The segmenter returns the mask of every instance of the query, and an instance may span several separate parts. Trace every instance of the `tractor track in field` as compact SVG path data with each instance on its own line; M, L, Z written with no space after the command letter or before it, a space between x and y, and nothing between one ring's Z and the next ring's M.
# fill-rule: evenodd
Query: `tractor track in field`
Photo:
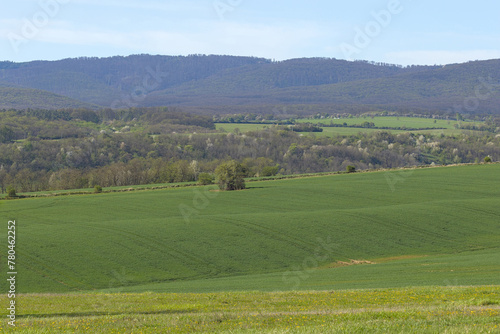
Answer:
M253 231L257 233L270 239L279 241L296 246L297 248L307 252L312 252L319 247L319 243L307 242L302 239L293 236L288 234L284 234L282 230L275 229L255 223L250 222L236 219L232 218L230 219L222 218L218 220L223 220L226 224L237 226L249 230Z
M73 289L82 291L95 289L89 284L79 281L73 276L67 275L65 271L59 271L48 265L48 261L41 260L32 255L25 253L19 250L18 253L21 257L27 257L31 263L33 263L39 268L28 266L24 260L21 266L28 268L28 269L38 273L43 277L47 277L58 283ZM57 279L49 272L57 274ZM68 283L71 281L73 283Z
M405 228L410 233L418 233L418 235L423 236L434 238L438 236L441 241L444 240L451 242L454 240L450 238L445 234L441 233L437 233L433 231L429 231L428 229L419 227L409 223L405 222L398 221L386 222L382 219L376 219L364 213L359 212L351 215L358 217L363 217L363 220L371 222L375 225L388 227L390 229L394 229L395 226L400 226Z
M149 248L154 249L162 253L166 250L168 251L168 255L173 257L179 261L181 265L187 266L194 271L197 272L197 268L199 270L200 266L205 266L208 262L208 260L201 259L194 255L186 252L182 252L175 248L159 241L151 237L128 231L124 229L120 229L115 227L105 227L97 225L92 225L94 228L112 232L113 234L120 233L124 236L131 237L138 241L138 244L147 244ZM177 279L193 279L205 277L203 274L198 276L182 277Z
M500 211L487 210L474 208L469 205L466 204L468 203L462 203L461 208L469 212L474 212L472 213L480 214L482 218L485 214L486 214L491 216L500 220Z

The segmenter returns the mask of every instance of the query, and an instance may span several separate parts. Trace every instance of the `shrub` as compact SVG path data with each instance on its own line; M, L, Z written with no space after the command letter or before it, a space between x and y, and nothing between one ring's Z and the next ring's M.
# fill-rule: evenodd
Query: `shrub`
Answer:
M261 173L260 176L264 177L275 176L279 171L279 165L275 165L277 166L267 166L263 168Z
M101 186L97 185L95 185L94 188L94 193L102 193L103 190Z
M488 156L484 158L484 162L487 163L491 163L492 161L491 157Z
M213 184L214 180L214 176L208 173L200 173L198 176L198 184L203 185L208 185Z
M355 166L352 166L350 165L346 167L346 172L349 173L354 173L356 170Z
M7 197L9 198L13 198L17 197L16 190L14 187L10 186L6 188L7 192Z

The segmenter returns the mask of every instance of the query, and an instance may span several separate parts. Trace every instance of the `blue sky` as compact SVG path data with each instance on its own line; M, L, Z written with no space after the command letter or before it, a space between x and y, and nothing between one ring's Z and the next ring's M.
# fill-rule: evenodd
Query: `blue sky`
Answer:
M0 59L19 62L34 60L53 60L72 57L87 56L101 57L147 53L169 55L208 54L220 54L262 57L279 60L304 57L328 57L342 59L360 59L406 65L413 64L445 64L486 59L500 58L500 2L495 0L460 1L436 0L409 0L335 1L312 0L306 1L218 0L17 0L9 2L0 12Z

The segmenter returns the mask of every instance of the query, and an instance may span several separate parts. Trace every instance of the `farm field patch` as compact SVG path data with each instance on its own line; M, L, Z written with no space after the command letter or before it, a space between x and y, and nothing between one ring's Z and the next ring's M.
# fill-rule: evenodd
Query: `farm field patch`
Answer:
M349 126L360 125L366 122L374 123L375 127L381 128L386 127L391 129L383 129L356 127L323 127L323 132L310 133L304 132L303 134L325 137L330 137L340 135L354 135L360 133L371 133L381 131L386 131L395 134L409 132L413 133L456 135L468 130L457 129L455 126L460 123L480 125L483 122L474 122L470 121L464 122L459 122L451 120L445 120L428 118L406 117L382 117L360 117L335 119L331 118L319 119L305 118L296 120L296 123L308 123L317 124L321 123L325 125L336 124L341 125L345 123ZM234 132L237 128L241 133L260 130L274 126L271 124L254 124L232 123L216 123L217 130L224 132ZM420 130L406 130L403 128L414 129L422 129Z

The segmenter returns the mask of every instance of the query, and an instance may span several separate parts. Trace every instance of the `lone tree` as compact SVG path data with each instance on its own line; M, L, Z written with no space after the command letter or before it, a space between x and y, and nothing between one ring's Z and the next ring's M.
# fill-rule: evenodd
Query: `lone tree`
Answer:
M490 156L486 156L484 159L484 162L487 163L491 163L492 161L491 157Z
M216 176L218 185L221 190L238 190L245 189L245 183L244 178L245 174L245 170L243 166L234 160L229 162L221 164L217 167L215 171Z

